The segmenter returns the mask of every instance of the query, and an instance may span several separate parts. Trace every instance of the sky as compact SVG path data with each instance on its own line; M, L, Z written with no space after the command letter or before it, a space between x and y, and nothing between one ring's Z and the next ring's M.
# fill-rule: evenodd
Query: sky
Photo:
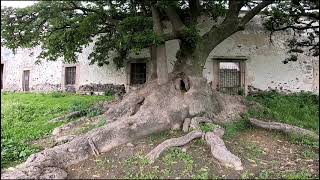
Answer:
M1 1L1 7L4 6L10 7L21 8L32 5L33 4L37 2L38 1Z

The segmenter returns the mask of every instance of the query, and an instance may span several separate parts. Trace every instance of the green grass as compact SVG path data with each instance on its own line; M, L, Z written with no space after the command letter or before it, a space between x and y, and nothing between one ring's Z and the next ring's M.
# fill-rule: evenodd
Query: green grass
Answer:
M217 125L210 123L202 123L201 125L200 123L200 127L201 131L207 133L205 132L210 132L214 130L214 129L218 127Z
M318 132L319 132L319 96L309 93L295 93L287 95L282 95L278 93L274 92L267 92L254 97L250 96L246 97L250 100L253 100L258 102L264 106L263 110L253 110L249 111L249 116L252 117L262 118L275 120L279 122L285 123L297 126Z
M319 96L314 94L302 92L303 93L294 93L287 95L282 95L276 92L266 92L256 96L248 96L247 99L253 101L260 103L264 107L261 109L252 109L248 111L247 116L252 117L263 119L268 119L296 126L307 129L319 133ZM285 135L290 143L305 145L315 147L319 147L319 141L315 139L308 137L299 136L293 134Z
M49 120L62 115L68 112L76 110L84 110L88 108L97 101L104 100L110 100L114 97L106 96L85 96L55 92L53 93L1 93L1 168L7 167L23 161L32 153L38 151L38 149L29 145L31 141L38 139L47 135L56 127L62 124L62 122L54 123L48 123Z
M230 123L224 125L225 131L224 135L223 136L224 139L230 139L234 137L238 132L252 129L253 128L249 123L248 121L248 117L244 117L238 121Z

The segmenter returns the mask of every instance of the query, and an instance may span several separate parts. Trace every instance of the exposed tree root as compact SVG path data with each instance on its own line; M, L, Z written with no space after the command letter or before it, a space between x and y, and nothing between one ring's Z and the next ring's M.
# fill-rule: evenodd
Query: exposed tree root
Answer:
M177 147L182 146L188 143L193 140L193 139L202 137L203 133L200 131L192 131L186 135L178 138L174 138L166 140L160 144L150 152L146 155L146 158L150 161L148 162L152 163L159 157L162 152L171 147Z
M97 155L100 153L106 152L118 146L155 133L164 131L176 127L181 127L185 119L200 116L210 119L214 118L215 122L219 121L219 118L224 117L221 113L226 113L225 108L235 117L244 110L243 106L243 102L239 97L232 101L232 105L225 104L221 106L221 102L225 102L225 96L220 95L213 91L204 78L194 77L188 77L184 83L185 91L177 90L174 83L176 78L172 77L167 84L158 85L156 81L150 82L143 87L125 95L121 101L110 104L105 108L108 109L104 115L110 123L75 138L69 142L44 150L29 157L26 162L20 165L12 171L4 171L1 177L6 179L29 178L38 178L50 176L60 178L64 178L62 170L71 165L86 159L92 155ZM196 136L202 136L204 133L197 131ZM227 98L227 101L231 102L231 100ZM52 171L48 172L49 167ZM225 122L222 119L221 123Z
M216 159L224 166L233 168L236 170L241 170L243 169L242 164L240 158L231 153L226 147L223 141L220 136L221 134L221 130L219 134L215 134L214 132L207 132L205 135L205 139L209 146L210 146L212 155Z
M254 118L250 118L249 120L252 125L262 128L270 130L275 130L283 132L289 134L294 134L302 136L307 136L315 139L319 139L319 135L309 130L308 130L294 126L282 123L269 121L262 121Z
M189 131L189 127L191 122L191 119L190 118L186 118L183 123L182 131L185 133Z
M47 122L51 123L63 121L70 118L78 117L82 116L82 113L79 111L74 111L76 112L72 112L56 118L50 120Z
M191 124L190 122L189 130L193 130L200 129L200 123L212 123L212 120L209 119L204 117L195 117L191 119Z

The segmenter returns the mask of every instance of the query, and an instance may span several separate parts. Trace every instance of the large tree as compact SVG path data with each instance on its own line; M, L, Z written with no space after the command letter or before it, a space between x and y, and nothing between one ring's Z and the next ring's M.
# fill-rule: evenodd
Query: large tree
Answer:
M128 54L139 51L144 48L150 48L152 67L152 80L140 88L127 94L122 100L107 107L106 116L113 121L103 127L78 137L67 143L44 151L31 156L24 165L13 171L5 173L5 177L48 177L54 173L54 177L66 177L63 168L86 158L90 155L108 151L117 146L151 134L173 128L179 129L183 126L184 131L193 131L182 137L166 141L147 155L151 162L167 147L184 145L193 139L203 136L211 147L213 156L224 165L240 170L242 167L240 159L228 151L220 137L223 133L223 128L217 128L212 132L206 133L199 131L199 123L212 123L221 124L237 117L246 111L248 105L242 98L224 95L213 90L202 76L203 68L208 56L213 49L231 35L245 29L247 23L254 17L259 14L264 18L264 25L271 32L270 37L276 31L291 29L296 32L288 42L292 52L304 52L308 49L313 55L318 56L319 48L318 0L296 0L286 1L264 0L163 0L110 0L106 1L40 1L32 6L20 9L12 8L1 8L1 31L2 45L14 50L20 47L29 48L41 45L42 51L38 58L54 61L61 57L68 62L75 62L78 54L90 43L94 42L94 48L88 59L93 63L100 65L109 64L109 52L116 52L117 56L112 57L113 62L120 68L125 64ZM180 48L177 52L173 72L168 73L165 46L165 42L174 39L178 40ZM213 25L206 33L200 35L196 25L200 16L206 16L214 19L222 18L221 23ZM164 21L170 22L172 27L170 32L165 31ZM296 38L304 31L309 32L304 38ZM295 60L294 56L288 60Z

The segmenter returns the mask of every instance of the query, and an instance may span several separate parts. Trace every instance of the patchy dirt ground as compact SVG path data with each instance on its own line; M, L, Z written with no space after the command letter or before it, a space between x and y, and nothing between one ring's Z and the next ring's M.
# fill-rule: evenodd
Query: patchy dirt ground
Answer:
M313 148L308 146L293 144L289 143L284 135L259 129L248 129L247 131L239 132L235 137L225 140L226 145L229 150L236 155L241 158L244 168L242 171L236 171L232 169L223 167L214 159L212 158L210 150L205 141L200 139L196 139L186 146L182 148L172 148L164 152L153 164L149 165L145 155L166 139L181 136L183 132L171 131L155 134L144 139L118 147L109 152L96 157L92 157L78 164L72 166L67 169L70 179L82 179L99 178L103 179L116 178L166 178L190 178L199 179L218 178L237 179L241 178L246 179L258 178L262 179L279 178L291 178L296 179L319 178L319 159L318 148ZM89 118L86 117L78 123L70 128L63 129L58 135L59 137L71 135L78 135L105 124L107 120L100 116ZM51 147L55 144L53 135L32 143L43 149Z
M154 135L136 142L121 146L97 157L92 157L78 164L72 166L67 169L70 179L89 178L167 178L229 178L260 178L264 179L275 178L292 178L296 179L315 178L319 179L319 161L318 148L314 148L295 144L290 144L283 135L265 131L265 130L256 129L241 132L235 137L229 140L225 140L227 147L236 155L240 157L244 166L244 170L238 171L220 166L218 162L211 157L210 150L203 140L194 140L188 147L182 148L173 148L165 152L150 166L144 156L155 147L166 139L183 135L179 132L166 132Z

